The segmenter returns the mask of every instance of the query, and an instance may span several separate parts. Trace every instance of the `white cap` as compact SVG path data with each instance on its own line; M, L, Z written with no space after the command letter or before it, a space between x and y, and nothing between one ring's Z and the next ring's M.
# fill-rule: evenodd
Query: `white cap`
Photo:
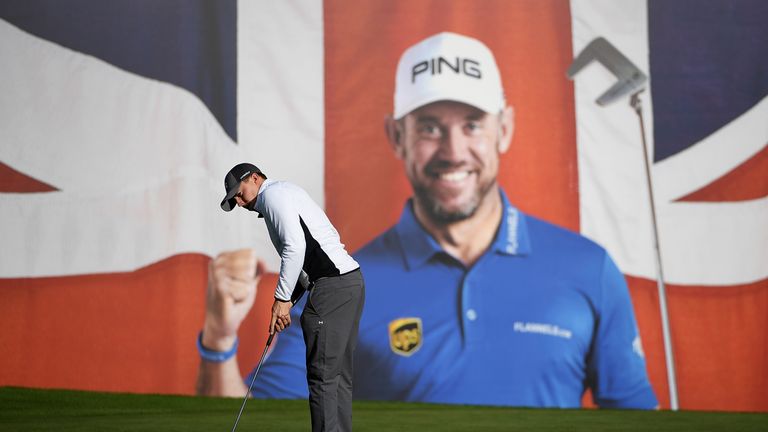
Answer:
M497 113L505 107L504 94L499 71L492 53L486 45L475 39L449 32L444 32L429 37L410 47L402 54L397 67L394 101L394 118L399 119L415 109L433 102L444 100L456 101L468 104L489 113Z

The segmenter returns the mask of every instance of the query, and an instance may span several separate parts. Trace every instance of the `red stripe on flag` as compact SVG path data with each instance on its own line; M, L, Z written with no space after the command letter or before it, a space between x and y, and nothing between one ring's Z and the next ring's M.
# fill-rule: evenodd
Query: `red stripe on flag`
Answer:
M0 162L0 193L25 193L46 192L57 191L58 189L46 183L28 176L16 170L3 162Z
M208 263L209 258L195 253L175 256L133 272L124 273L66 277L0 279L0 344L3 354L0 358L0 385L148 393L193 394L199 363L195 340L203 324ZM267 315L259 311L269 311L277 279L274 274L262 278L253 311L243 322L240 334L241 342L238 354L243 375L257 362L267 336Z
M697 410L768 411L768 367L768 347L765 331L768 326L768 278L754 283L726 287L666 285L680 408ZM645 351L650 379L662 406L669 408L669 397L656 281L633 277L627 277Z
M768 196L768 146L765 146L761 151L740 165L708 185L677 200L687 202L726 202L752 200Z

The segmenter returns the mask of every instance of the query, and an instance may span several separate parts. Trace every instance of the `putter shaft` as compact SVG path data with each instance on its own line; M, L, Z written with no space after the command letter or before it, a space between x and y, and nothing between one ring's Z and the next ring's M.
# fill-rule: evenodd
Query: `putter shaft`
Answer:
M238 424L246 404L259 371L261 367L268 350L271 344L275 333L270 334L256 370L251 381L248 389L246 393L233 427L231 432L235 432L236 428Z

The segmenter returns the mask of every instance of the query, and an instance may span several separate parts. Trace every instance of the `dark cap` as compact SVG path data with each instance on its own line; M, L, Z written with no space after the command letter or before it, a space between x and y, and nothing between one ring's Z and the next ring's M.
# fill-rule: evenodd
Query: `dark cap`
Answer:
M224 182L226 194L221 203L221 208L225 211L231 211L236 205L236 201L234 197L238 192L240 183L249 176L254 173L257 173L266 179L266 175L256 166L249 163L241 163L232 168L226 175Z

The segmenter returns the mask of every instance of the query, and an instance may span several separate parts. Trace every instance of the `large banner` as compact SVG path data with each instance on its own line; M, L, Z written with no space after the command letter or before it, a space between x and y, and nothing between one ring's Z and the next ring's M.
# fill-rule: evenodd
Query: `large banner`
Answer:
M449 31L482 41L496 57L507 103L514 108L514 131L509 149L499 158L498 181L510 203L519 211L585 236L605 248L626 278L640 336L635 351L644 357L648 378L662 408L670 406L640 126L627 98L605 108L594 102L616 79L596 63L570 81L564 73L575 57L594 38L603 36L650 77L642 100L652 173L681 409L767 411L768 251L768 80L766 59L768 7L760 1L727 2L497 1L234 2L174 1L60 2L43 1L5 2L0 7L0 94L0 255L0 385L193 394L199 359L194 342L203 321L209 257L227 249L253 247L272 273L260 281L256 303L240 330L239 365L244 377L251 371L266 340L264 315L272 298L279 262L261 222L246 212L219 210L224 173L236 162L253 161L271 177L298 183L326 210L350 252L355 252L399 221L412 189L402 162L386 138L385 121L392 114L397 62L405 49L430 35ZM402 328L419 328L405 296L365 308L391 308ZM563 335L566 330L521 322L509 332ZM421 337L435 337L430 328L420 327ZM383 337L404 333L382 328ZM278 348L296 342L278 338Z

